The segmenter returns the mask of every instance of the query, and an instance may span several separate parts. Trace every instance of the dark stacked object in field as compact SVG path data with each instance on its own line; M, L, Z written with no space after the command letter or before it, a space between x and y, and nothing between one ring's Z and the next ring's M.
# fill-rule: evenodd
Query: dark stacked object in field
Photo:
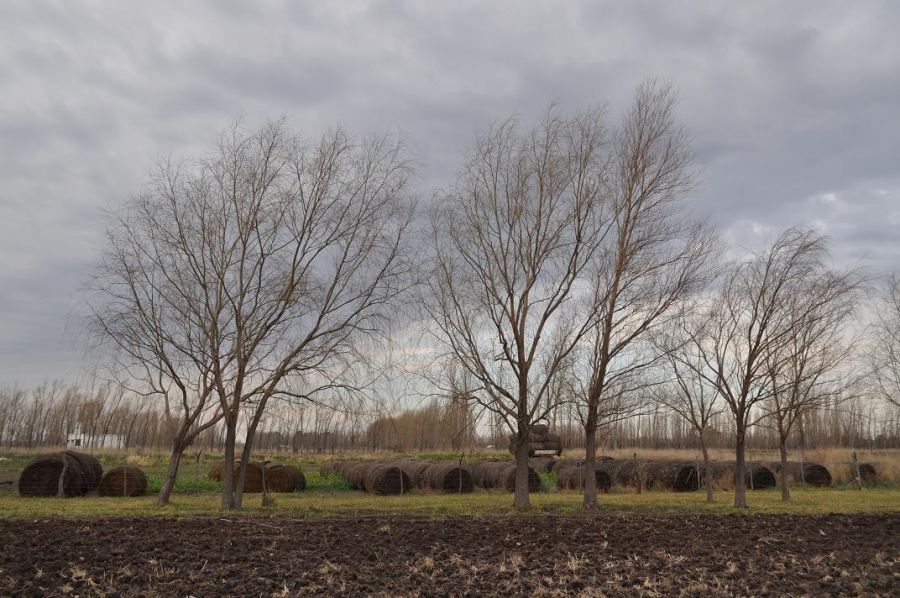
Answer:
M293 466L276 463L266 463L266 484L268 492L275 492L286 493L305 490L306 486L306 482L305 477L299 469Z
M25 467L19 477L18 488L21 496L57 496L60 490L60 477L62 477L62 494L68 497L83 495L95 489L100 484L103 474L101 465L95 458L89 455L72 451L64 451L37 456Z
M562 451L561 436L551 433L548 426L544 424L537 424L529 427L529 434L530 438L529 447L529 457L533 457L537 455L547 455L551 454L560 455ZM516 455L516 435L510 437L509 449L510 453Z
M558 479L558 484L561 489L581 490L584 488L585 472L585 468L582 461L561 461L556 468L556 472ZM612 485L612 481L608 473L599 468L595 468L595 477L597 490L603 492L608 492Z
M409 476L395 463L372 461L374 462L335 462L320 469L320 473L326 474L336 472L346 478L354 489L361 490L375 494L401 494L411 491L412 485Z
M786 469L789 482L794 483L802 483L817 487L830 486L832 482L832 478L830 473L823 465L814 463L789 461L786 465ZM781 473L781 462L776 462L768 466L776 473Z
M135 466L116 466L105 473L98 488L98 494L101 496L141 496L145 494L147 489L147 480L143 471Z
M764 465L747 463L745 465L745 484L748 489L756 490L776 487L777 483L773 470ZM724 489L730 489L734 487L735 473L735 467L736 463L733 461L717 461L710 463L714 484Z
M474 485L487 489L503 489L509 491L515 491L515 463L511 461L478 461L468 463L467 467L472 474ZM536 492L540 490L540 478L538 474L533 468L528 467L528 492Z

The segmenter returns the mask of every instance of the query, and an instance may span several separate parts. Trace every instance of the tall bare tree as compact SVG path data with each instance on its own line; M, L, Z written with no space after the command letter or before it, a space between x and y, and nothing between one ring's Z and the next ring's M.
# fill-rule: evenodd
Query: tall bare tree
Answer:
M887 280L881 295L872 329L872 347L871 356L874 374L873 378L877 394L896 407L900 407L900 277L894 275Z
M650 82L639 86L631 107L614 136L612 154L604 178L602 194L605 212L610 215L592 234L603 242L599 251L592 254L586 272L591 325L585 340L589 348L580 352L579 379L585 380L579 398L586 441L585 469L592 472L596 461L597 432L606 418L623 416L622 400L639 392L647 379L639 374L660 358L647 344L648 334L676 313L680 302L705 286L713 238L705 226L686 217L678 204L692 187L691 160L687 134L674 120L675 97L670 88ZM594 508L598 504L595 476L585 475L584 508Z
M276 396L306 401L343 385L340 375L354 358L354 340L379 333L387 305L405 288L410 267L402 243L414 209L405 188L410 170L401 143L386 137L355 141L338 129L309 145L290 133L282 122L274 122L250 133L238 125L221 137L217 151L205 159L177 164L165 163L156 171L149 189L127 205L109 229L106 254L91 289L92 332L118 350L119 364L142 392L180 402L181 410L167 483L159 499L171 486L182 452L201 432L221 419L225 424L224 508L241 507L243 482L256 428L269 401ZM240 412L252 404L237 481L232 478Z
M702 366L698 373L715 388L728 407L735 425L735 507L746 507L746 473L745 462L746 434L762 404L773 397L774 391L767 367L767 357L783 352L798 332L801 321L791 309L804 290L804 283L822 269L826 253L826 241L814 231L790 229L780 235L766 251L733 264L723 278L722 285L701 315L708 323L696 329L690 340ZM811 310L827 298L821 297L808 303L804 309Z
M594 110L569 118L557 115L552 108L539 125L525 132L514 118L497 124L476 141L452 190L436 200L431 220L434 266L424 304L437 330L436 337L452 359L470 374L475 384L469 396L507 423L516 438L516 470L515 507L528 508L527 473L529 425L542 418L555 399L549 393L567 358L589 328L593 311L574 309L573 291L603 239L596 235L607 215L602 208L604 127L602 111Z
M844 397L855 384L847 366L853 357L852 342L848 335L847 326L858 302L862 280L857 271L837 272L829 270L822 263L819 268L809 271L806 279L799 281L795 290L787 299L786 308L792 333L783 344L776 345L766 357L766 368L771 386L771 397L763 406L763 416L778 433L781 466L780 478L782 501L790 502L787 472L787 440L797 422L805 415L826 404L830 404Z
M664 356L663 369L669 382L660 388L657 394L658 400L690 425L698 437L703 459L703 477L707 502L714 502L713 478L711 474L708 441L708 436L715 418L724 411L725 405L720 401L716 386L705 377L703 359L690 339L703 337L704 332L697 327L707 326L708 322L692 313L693 308L683 312L670 328L656 335L655 341L659 353Z

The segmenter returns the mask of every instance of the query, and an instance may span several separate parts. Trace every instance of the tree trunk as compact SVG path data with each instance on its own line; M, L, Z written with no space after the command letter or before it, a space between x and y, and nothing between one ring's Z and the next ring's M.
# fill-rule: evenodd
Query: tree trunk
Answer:
M781 465L780 477L781 491L781 500L786 503L790 502L790 493L788 483L787 461L786 436L780 436L779 439L780 461Z
M171 495L177 476L181 459L184 449L179 442L173 447L169 465L162 485L157 497L156 505L160 507L165 506L169 504Z
M518 430L516 442L516 469L514 503L514 508L521 510L525 510L530 508L530 502L528 488L528 471L529 445L529 437L527 423L520 420L518 424Z
M736 436L735 488L734 507L747 508L746 493L745 466L745 436L746 430L741 426L739 426Z
M589 415L588 421L585 426L585 458L583 470L584 482L583 508L586 510L593 510L598 508L597 492L595 466L596 468L596 424L594 418Z
M226 429L226 438L224 450L224 460L222 474L223 489L222 500L222 508L226 510L230 510L235 508L234 495L234 454L236 434L236 423L237 417L235 415L225 417Z
M700 445L703 457L703 468L704 484L706 492L706 503L714 503L713 479L710 462L708 449L706 445L704 432L702 430L700 434Z

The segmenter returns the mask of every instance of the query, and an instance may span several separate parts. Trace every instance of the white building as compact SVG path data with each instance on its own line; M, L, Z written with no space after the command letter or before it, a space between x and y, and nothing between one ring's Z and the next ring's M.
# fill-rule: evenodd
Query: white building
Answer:
M67 449L93 448L108 449L119 449L124 448L124 436L116 434L90 434L77 430L67 435L66 444Z

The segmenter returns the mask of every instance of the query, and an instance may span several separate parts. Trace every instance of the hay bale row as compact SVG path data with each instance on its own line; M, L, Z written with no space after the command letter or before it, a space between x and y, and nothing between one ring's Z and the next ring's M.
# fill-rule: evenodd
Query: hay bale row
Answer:
M579 490L583 490L586 473L586 469L582 462L568 462L558 467L556 471L558 479L558 485L560 489ZM608 473L600 469L595 467L595 478L597 490L601 492L608 492L612 485L612 481Z
M515 484L516 464L511 461L478 461L465 464L472 476L475 485L486 489L503 489L509 491L515 491ZM538 474L533 468L528 467L528 492L536 492L540 490L540 478Z
M21 472L18 483L19 495L24 496L57 496L61 490L63 495L69 497L83 495L95 489L101 482L103 473L101 464L93 456L72 451L64 451L40 455L34 458Z
M597 471L605 473L615 485L640 491L650 490L683 492L697 490L699 481L695 465L685 462L669 461L623 460L618 461L610 460L599 460L596 465Z
M122 465L113 468L105 473L98 488L98 494L101 496L142 496L146 493L147 487L147 480L143 470L133 466Z
M456 463L447 461L430 461L415 459L406 459L404 460L390 460L382 463L399 468L408 477L410 486L417 489L440 491L446 493L468 493L473 491L474 485L471 473L465 466L461 467Z
M832 477L827 468L820 464L807 462L788 461L786 465L786 470L789 483L796 484L803 483L817 487L825 487L832 485ZM781 462L773 462L765 465L777 474L781 474Z

